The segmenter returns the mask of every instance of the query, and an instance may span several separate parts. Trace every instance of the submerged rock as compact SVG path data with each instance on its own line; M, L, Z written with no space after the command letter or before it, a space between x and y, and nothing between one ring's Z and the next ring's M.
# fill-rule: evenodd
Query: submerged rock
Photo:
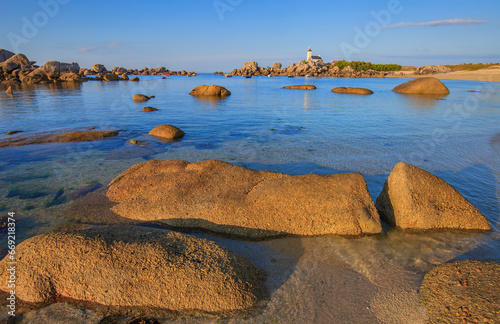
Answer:
M212 85L208 86L206 85L202 85L190 91L190 95L196 96L200 96L221 97L225 97L231 95L231 92L226 89L226 88L216 85Z
M141 102L146 101L152 98L142 94L135 94L133 97L133 101L137 102Z
M164 124L166 125L160 125L156 127L149 132L149 134L154 136L166 139L177 139L182 138L185 134L182 130L174 126Z
M142 110L146 112L158 111L158 109L153 107L147 106L142 109Z
M399 228L407 230L478 230L486 231L492 229L487 219L453 187L440 178L426 171L400 161L391 172L385 183L382 191L376 202L376 206L382 218Z
M158 221L174 227L196 228L236 236L252 238L261 238L282 235L322 235L326 234L351 235L373 234L381 232L380 220L362 175L354 174L317 175L313 174L295 176L265 171L257 171L215 160L190 163L183 161L157 161L153 160L133 166L111 182L107 194L110 200L118 204L111 208L117 214L127 218L146 221Z
M373 91L369 90L370 89L360 88L342 87L338 87L333 89L330 91L337 93L353 94L366 95L373 94Z
M450 93L449 89L439 80L435 78L431 77L423 77L425 78L420 78L398 85L392 90L399 93L408 94L446 95Z
M52 132L45 132L39 133L27 134L23 136L18 136L10 138L4 140L0 140L0 147L13 146L18 146L36 144L44 143L65 142L71 142L92 141L114 136L116 136L120 133L117 131L107 131L89 130L84 131L77 131L66 133L59 134L55 134Z
M285 86L281 88L284 89L299 89L308 90L312 90L316 89L316 86L312 85L292 85L288 86Z
M248 259L232 252L215 242L168 230L126 225L95 227L71 231L53 232L32 237L18 244L16 248L16 258L23 261L16 264L16 297L27 302L47 302L58 296L97 303L108 306L137 307L146 307L182 311L227 312L252 308L261 299L266 296L266 290L263 283L264 273L253 265ZM7 291L8 266L6 257L1 261L0 278L0 289Z
M426 306L431 323L500 323L500 269L500 263L495 261L488 261L468 260L442 264L432 269L425 275L419 290L420 301Z

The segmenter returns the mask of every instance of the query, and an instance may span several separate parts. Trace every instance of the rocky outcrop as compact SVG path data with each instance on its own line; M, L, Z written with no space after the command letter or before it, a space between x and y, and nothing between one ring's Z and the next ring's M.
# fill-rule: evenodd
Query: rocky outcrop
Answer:
M338 87L333 89L330 91L337 93L351 94L366 95L373 94L373 91L369 90L370 89L360 88L342 87Z
M151 97L141 94L135 94L133 97L133 101L138 102L143 102L151 99Z
M217 97L225 97L231 95L231 92L225 88L217 85L212 85L208 86L206 85L202 85L192 90L189 94L195 96Z
M153 160L133 166L112 181L106 195L113 202L118 203L111 209L119 215L131 219L160 222L175 227L204 229L208 231L248 238L262 238L283 235L321 235L334 234L351 236L380 233L381 227L380 220L362 175L354 174L319 175L313 174L295 176L265 171L256 171L217 160L190 163L183 161L157 161Z
M499 323L500 319L500 272L500 262L494 261L465 260L442 264L432 269L425 275L419 290L420 301L427 309L430 323Z
M440 73L448 73L452 71L451 69L443 65L427 65L415 69L414 73L412 74L419 75L430 75Z
M116 131L110 131L88 130L86 131L77 131L59 134L55 134L52 132L47 132L27 134L6 139L0 141L0 147L29 145L33 144L63 142L72 142L91 141L103 139L109 137L117 136L120 132Z
M448 95L450 92L448 88L439 80L435 78L431 77L427 77L423 78L419 78L399 85L392 90L399 93L408 94L436 95Z
M255 76L266 76L270 75L275 76L304 76L308 75L313 76L344 77L383 77L389 73L387 72L377 72L372 70L362 71L356 71L349 66L341 70L336 65L330 64L324 64L320 62L310 61L309 62L301 61L293 64L283 69L281 63L276 63L271 67L259 67L257 62L246 62L242 69L235 69L228 75Z
M266 296L266 291L263 283L264 273L253 265L248 259L232 252L217 243L193 236L167 230L127 225L122 225L87 228L78 230L48 233L29 238L18 244L16 248L16 258L23 261L16 264L16 298L29 302L47 302L59 296L109 306L136 307L145 307L181 311L200 311L213 313L245 310L254 307L259 300ZM0 278L0 289L7 291L8 256L1 261Z
M174 126L164 124L166 125L161 125L157 126L150 131L149 134L153 136L158 137L163 139L167 139L172 140L182 138L185 134L182 130Z
M316 89L316 86L312 85L293 85L289 86L285 86L281 88L284 89L299 89L308 90L312 90Z
M400 161L394 168L385 183L382 191L376 202L376 206L382 218L401 229L414 231L437 230L478 230L487 231L491 228L488 220L453 187L440 178L426 171Z

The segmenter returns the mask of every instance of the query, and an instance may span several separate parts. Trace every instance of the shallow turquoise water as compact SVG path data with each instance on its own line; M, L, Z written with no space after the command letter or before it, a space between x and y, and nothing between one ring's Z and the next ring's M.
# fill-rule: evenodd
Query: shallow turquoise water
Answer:
M256 169L264 169L292 174L354 172L363 173L374 201L391 170L397 162L404 161L436 174L455 187L489 219L494 228L492 233L468 236L463 244L463 233L455 237L460 243L450 246L442 243L452 238L445 236L415 236L412 242L430 246L437 240L442 251L469 244L461 257L492 258L500 260L499 224L500 130L500 83L444 80L452 94L444 98L411 97L394 93L391 88L408 80L402 79L284 78L278 77L228 78L210 75L200 75L196 77L171 76L164 80L157 76L142 76L140 82L91 82L70 86L31 86L16 90L13 96L6 95L4 89L0 89L0 134L14 129L32 132L76 127L123 130L118 137L95 142L43 144L0 149L0 209L3 214L13 209L21 220L18 229L22 238L49 230L57 224L65 224L64 211L69 201L49 205L63 189L63 197L74 190L95 183L106 184L130 166L151 159L180 159L192 162L207 159L218 159ZM215 101L197 99L187 93L200 84L219 84L233 93L226 99ZM177 142L161 142L146 134L158 124L172 124L186 131L186 136ZM331 93L331 89L339 86L362 87L375 91L370 97ZM280 87L293 84L315 84L319 89L311 91L285 90ZM406 248L402 258L415 258L421 252L429 258L433 251L415 252L418 248ZM157 96L145 103L134 103L131 97L137 93ZM42 195L23 199L12 190L17 189ZM142 147L129 144L130 139L149 141L150 145ZM154 112L142 112L143 106L152 106L161 110ZM387 249L394 249L395 240L388 238Z

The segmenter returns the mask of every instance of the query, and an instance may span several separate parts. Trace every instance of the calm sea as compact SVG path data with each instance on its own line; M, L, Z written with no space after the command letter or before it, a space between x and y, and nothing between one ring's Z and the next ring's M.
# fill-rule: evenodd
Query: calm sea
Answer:
M32 132L80 128L122 130L118 137L93 142L43 144L0 149L0 209L3 214L15 210L19 221L17 228L19 237L23 239L72 222L63 211L72 203L66 196L75 190L93 184L106 184L130 166L151 159L180 159L192 162L209 159L218 159L255 169L276 171L290 174L358 172L364 175L373 199L377 198L388 175L397 162L404 161L438 175L457 189L488 218L494 229L488 234L443 233L412 235L389 231L375 239L378 248L386 251L386 255L423 270L431 265L457 258L492 258L500 261L499 185L500 173L500 83L444 80L451 94L443 98L430 98L401 95L391 89L407 79L379 79L254 77L250 79L203 74L195 77L170 76L162 80L160 76L141 76L141 82L88 82L75 85L30 86L15 90L13 97L6 95L2 87L0 93L0 138L7 138L6 131L17 130ZM189 95L190 90L202 84L216 84L226 87L233 94L224 100L201 100ZM174 142L162 142L147 135L151 128L161 124L172 124L185 131L186 137ZM374 90L374 95L362 96L331 93L331 89L339 86L362 87ZM311 91L285 90L280 87L294 84L314 84L319 89ZM139 93L156 97L144 103L133 103L132 96ZM134 146L128 142L133 139L149 142L147 146ZM155 112L142 112L144 105L160 109Z

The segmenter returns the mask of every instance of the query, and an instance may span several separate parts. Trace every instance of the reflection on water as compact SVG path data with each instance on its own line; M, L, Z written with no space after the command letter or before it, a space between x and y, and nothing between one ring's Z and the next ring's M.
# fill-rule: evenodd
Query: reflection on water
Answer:
M268 284L274 294L269 304L257 320L290 319L333 318L332 309L339 309L328 296L344 291L346 315L355 308L350 304L360 300L359 291L365 287L366 295L362 302L371 310L359 315L368 323L378 321L377 315L384 307L377 299L403 300L411 306L399 308L408 318L420 318L423 314L415 303L415 285L422 273L437 264L459 258L492 258L500 261L500 185L500 171L498 123L500 119L499 84L488 83L488 96L467 91L481 88L480 82L444 81L452 93L443 100L392 93L392 88L406 80L389 79L277 78L227 78L200 74L197 78L175 77L141 77L141 82L97 82L53 84L46 86L16 86L12 97L0 91L0 126L1 138L9 130L32 132L91 126L123 130L117 138L94 142L44 144L0 149L0 211L15 210L19 217L18 234L20 240L77 221L65 210L74 204L67 198L93 186L105 185L127 168L150 159L195 161L218 159L255 169L276 171L290 174L359 172L364 175L374 201L396 162L404 161L432 172L451 184L479 209L492 222L493 230L487 234L441 233L412 235L390 230L382 235L351 240L337 237L307 238L290 238L254 243L217 239L246 256L271 274ZM202 84L215 84L226 87L233 94L222 100L200 99L189 95L189 91ZM158 141L147 134L158 124L173 124L187 133L182 140L170 142ZM360 87L374 90L372 96L337 96L329 91L336 86ZM133 102L132 97L136 92L156 96L146 103L160 110L145 114L141 108L146 104ZM314 91L282 91L281 86L306 83L318 86ZM387 273L402 289L392 288L393 297L386 295ZM342 278L357 283L348 288L342 285ZM137 146L129 143L131 139L145 141L146 145ZM404 300L404 289L408 290L413 299ZM309 304L318 300L325 300L324 304Z

